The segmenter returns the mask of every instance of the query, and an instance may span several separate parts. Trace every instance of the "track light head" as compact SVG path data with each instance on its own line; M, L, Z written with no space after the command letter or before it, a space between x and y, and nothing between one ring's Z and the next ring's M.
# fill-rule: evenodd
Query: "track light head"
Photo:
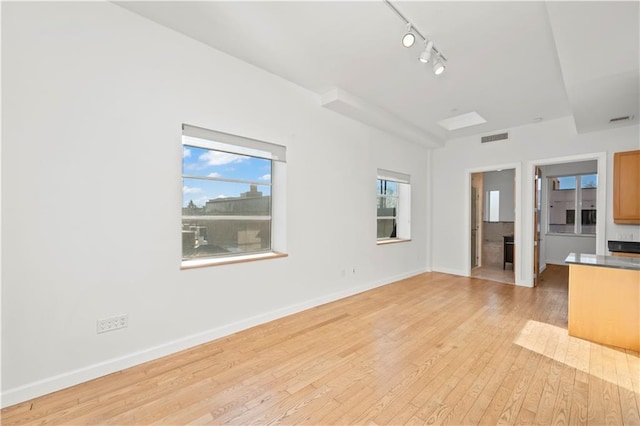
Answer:
M409 22L407 25L407 32L403 35L402 39L402 43L404 47L408 48L412 46L415 42L415 36L412 31L412 26Z
M443 73L445 71L445 67L444 62L441 58L438 58L434 64L433 67L433 71L435 75L439 75Z
M422 63L428 63L430 60L432 55L433 43L432 41L429 41L425 42L425 47L424 51L420 54L419 59Z

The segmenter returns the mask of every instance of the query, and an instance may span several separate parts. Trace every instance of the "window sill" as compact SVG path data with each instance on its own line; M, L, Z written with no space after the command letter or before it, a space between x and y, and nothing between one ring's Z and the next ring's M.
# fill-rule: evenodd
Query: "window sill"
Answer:
M595 238L597 234L585 234L565 233L556 233L551 232L544 234L547 236L553 236L572 237L591 238Z
M377 245L385 245L399 243L408 242L413 241L410 239L394 238L392 239L378 240L377 243Z
M271 252L266 253L248 254L244 255L223 257L221 258L211 258L182 261L181 268L182 270L206 267L248 262L271 259L286 257L289 255L285 253Z

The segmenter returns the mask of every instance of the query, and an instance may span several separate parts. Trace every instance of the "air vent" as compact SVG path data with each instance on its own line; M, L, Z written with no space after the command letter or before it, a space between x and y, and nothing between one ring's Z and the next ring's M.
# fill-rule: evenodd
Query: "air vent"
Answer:
M634 117L632 116L621 116L619 117L612 118L608 121L611 123L630 120Z
M502 133L491 135L481 137L481 143L484 143L496 141L508 139L508 132L504 132L506 133Z

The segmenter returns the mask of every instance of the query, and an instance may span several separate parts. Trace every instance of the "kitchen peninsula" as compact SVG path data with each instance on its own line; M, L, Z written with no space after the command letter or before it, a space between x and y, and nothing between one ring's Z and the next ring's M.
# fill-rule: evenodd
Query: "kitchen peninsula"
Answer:
M640 258L620 257L575 253L571 253L565 260L569 267L568 327L569 335L608 345L640 351Z

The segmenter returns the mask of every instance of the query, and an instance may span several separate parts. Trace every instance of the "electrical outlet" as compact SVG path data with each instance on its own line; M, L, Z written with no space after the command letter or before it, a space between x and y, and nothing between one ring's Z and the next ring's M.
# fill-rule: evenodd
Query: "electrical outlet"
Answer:
M97 319L97 332L98 334L119 329L123 328L128 327L128 314L120 315L108 318L102 319Z

